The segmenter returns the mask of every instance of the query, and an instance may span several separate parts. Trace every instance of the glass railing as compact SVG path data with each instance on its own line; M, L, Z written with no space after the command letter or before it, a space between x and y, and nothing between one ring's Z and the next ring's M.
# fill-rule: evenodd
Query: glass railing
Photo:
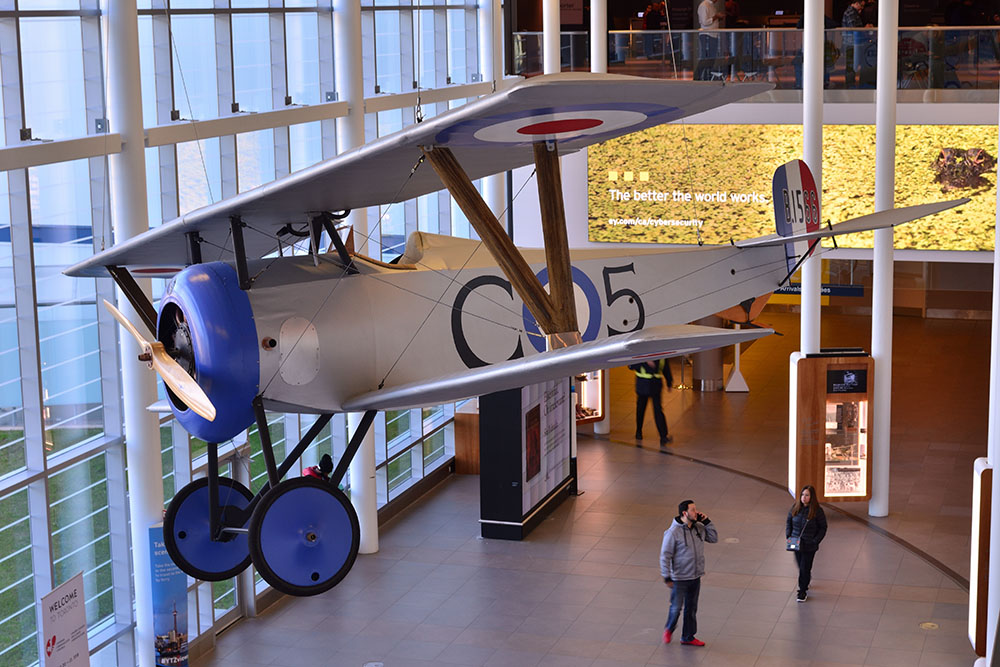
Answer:
M802 30L770 28L709 31L610 31L608 37L608 72L660 78L729 81L769 81L780 89L802 89ZM897 82L899 89L997 89L1000 66L1000 28L964 29L928 27L900 29L898 37ZM825 89L874 89L876 80L877 48L877 28L857 30L838 28L825 31L823 72ZM542 73L542 35L534 31L514 34L514 73L529 76ZM589 71L589 35L585 32L567 32L561 34L561 67L563 71Z

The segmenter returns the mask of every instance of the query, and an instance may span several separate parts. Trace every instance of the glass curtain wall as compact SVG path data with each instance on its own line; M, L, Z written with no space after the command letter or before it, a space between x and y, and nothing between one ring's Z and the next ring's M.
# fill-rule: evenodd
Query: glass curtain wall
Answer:
M107 150L90 157L0 171L0 665L39 665L38 598L76 574L83 572L92 665L134 665L132 592L117 326L98 303L116 298L111 279L68 279L62 270L113 243ZM333 0L138 0L143 123L147 129L249 113L265 114L335 101ZM0 148L31 141L68 142L107 132L107 44L101 0L0 0ZM470 95L460 85L479 82L477 8L472 2L361 0L363 81L366 98L455 86L449 101L413 106L412 100L386 103L365 118L368 141L464 102ZM217 135L146 148L146 183L150 227L336 155L335 119L294 124L278 119L266 129L241 134ZM381 414L375 422L378 502L388 503L453 456L453 405ZM417 230L468 236L468 224L443 192L368 212L372 256L390 260L401 252L408 234ZM218 631L237 618L267 585L254 576L210 584L189 579L189 637ZM160 429L165 504L186 484L206 473L205 443L191 438L171 417L162 418ZM223 471L255 489L263 479L259 435L254 428L219 448ZM337 415L302 457L301 466L315 465L323 454L341 457L349 437L344 415ZM268 413L268 425L279 456L306 432L316 416Z

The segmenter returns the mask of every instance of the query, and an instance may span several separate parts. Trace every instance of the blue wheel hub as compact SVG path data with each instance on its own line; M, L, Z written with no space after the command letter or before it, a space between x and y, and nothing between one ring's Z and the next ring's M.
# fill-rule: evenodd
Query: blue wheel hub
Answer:
M308 477L300 477L284 481L267 494L255 510L250 523L250 549L254 563L263 578L276 589L287 594L302 596L315 595L331 588L342 580L353 565L358 552L360 531L356 513L345 495L328 482Z
M202 478L187 485L175 496L168 507L164 521L164 533L165 545L172 559L182 571L195 578L207 581L217 581L229 579L245 569L250 563L247 534L227 534L223 540L212 540L210 528L210 511L208 479ZM253 498L246 486L228 478L219 478L219 506L224 510L245 509Z

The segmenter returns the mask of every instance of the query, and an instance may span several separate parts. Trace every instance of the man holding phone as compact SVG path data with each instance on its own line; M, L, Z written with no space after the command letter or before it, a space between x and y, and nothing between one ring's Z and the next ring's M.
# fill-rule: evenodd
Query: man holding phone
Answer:
M671 591L670 608L663 635L663 643L670 643L682 609L684 613L681 644L704 647L705 643L695 637L697 630L696 614L700 587L700 578L705 574L704 543L718 543L718 533L708 517L698 512L694 500L684 500L678 506L679 514L671 522L663 537L660 555L661 573L667 586Z

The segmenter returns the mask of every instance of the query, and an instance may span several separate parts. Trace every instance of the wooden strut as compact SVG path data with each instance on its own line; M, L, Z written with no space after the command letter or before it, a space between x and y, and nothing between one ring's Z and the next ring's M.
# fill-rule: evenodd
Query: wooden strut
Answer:
M451 150L446 147L434 147L430 149L422 147L423 152L439 177L474 228L504 274L522 299L542 330L547 334L559 333L559 313L548 293L544 289L493 213L458 162Z
M535 142L533 146L538 184L538 192L549 284L549 293L556 307L556 330L550 333L577 332L578 326L562 192L559 157L555 142Z
M157 312L153 304L142 290L127 268L113 265L105 266L113 279L148 329L155 340L157 335Z

